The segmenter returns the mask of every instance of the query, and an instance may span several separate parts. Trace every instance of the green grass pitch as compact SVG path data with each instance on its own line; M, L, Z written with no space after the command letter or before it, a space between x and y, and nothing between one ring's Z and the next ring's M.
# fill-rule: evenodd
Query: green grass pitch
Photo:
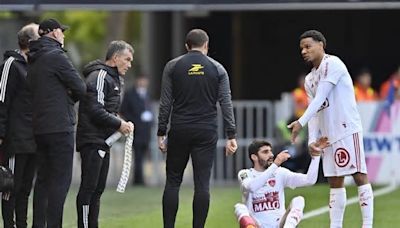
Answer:
M126 192L122 194L117 192L113 189L107 189L103 195L101 204L100 221L100 227L107 228L137 228L146 227L157 228L162 227L162 212L161 207L162 187L153 187L149 188L139 187L129 187ZM233 212L233 205L240 200L240 192L238 186L230 186L228 187L213 187L211 190L211 199L210 208L206 225L207 228L239 228ZM400 227L400 188L388 194L384 195L375 198L375 204L374 227L381 228L393 228ZM287 204L293 196L300 195L305 196L306 202L305 213L314 209L326 206L328 201L329 193L328 185L320 184L311 187L294 189L285 191ZM180 205L176 221L176 228L191 228L192 211L191 207L193 191L191 187L182 187L180 194ZM73 187L68 195L64 211L64 227L69 228L76 227L76 213L75 206L76 188ZM357 203L346 207L344 222L344 227L351 228L361 227L361 219L360 210ZM329 227L329 215L327 213L314 217L302 221L298 227L303 228L322 228ZM353 197L357 195L357 188L351 186L347 188L347 194L348 198ZM30 213L28 226L31 222L31 205L29 206ZM374 189L381 188L376 185Z

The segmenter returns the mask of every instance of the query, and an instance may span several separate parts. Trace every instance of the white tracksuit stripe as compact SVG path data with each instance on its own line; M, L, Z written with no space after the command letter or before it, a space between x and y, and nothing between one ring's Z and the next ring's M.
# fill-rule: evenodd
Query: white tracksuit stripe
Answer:
M102 70L100 70L97 79L97 84L96 88L97 90L97 98L98 102L104 105L104 91L103 93L104 86L104 82L106 74L106 71Z
M9 159L9 165L8 165L10 169L13 174L15 173L15 155L10 158Z
M8 58L4 65L4 67L2 73L0 85L0 101L3 102L4 102L5 98L6 88L7 88L7 84L9 73L9 72L11 65L15 58L13 57L9 57L11 58Z
M89 214L89 205L83 205L82 207L83 211L82 209L83 217L83 224L84 228L89 228L89 224L88 220Z

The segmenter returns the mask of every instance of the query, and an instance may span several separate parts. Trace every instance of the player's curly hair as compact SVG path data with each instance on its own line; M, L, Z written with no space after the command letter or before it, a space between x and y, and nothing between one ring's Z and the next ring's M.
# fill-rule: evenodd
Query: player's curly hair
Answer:
M316 30L307 30L309 31L305 31L300 37L299 40L301 41L303 39L307 38L311 38L316 41L324 43L323 44L324 50L326 47L327 43L326 39L322 33Z

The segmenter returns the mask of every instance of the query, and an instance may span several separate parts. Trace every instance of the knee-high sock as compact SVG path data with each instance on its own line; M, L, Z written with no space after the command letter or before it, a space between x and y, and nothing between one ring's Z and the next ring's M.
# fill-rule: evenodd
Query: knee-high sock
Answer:
M286 220L283 228L295 228L300 222L303 216L303 212L305 204L305 201L303 197L302 196L298 196L294 198L293 198L290 205L290 210L286 218Z
M240 228L257 228L256 223L252 217L251 217L247 208L244 204L238 203L235 206L235 213L240 225Z
M343 218L344 213L347 199L346 196L346 189L344 188L331 188L330 191L329 214L330 212L330 228L342 228Z
M373 222L373 193L372 188L370 184L366 184L358 187L358 192L359 202L361 210L363 224L362 228L372 228Z

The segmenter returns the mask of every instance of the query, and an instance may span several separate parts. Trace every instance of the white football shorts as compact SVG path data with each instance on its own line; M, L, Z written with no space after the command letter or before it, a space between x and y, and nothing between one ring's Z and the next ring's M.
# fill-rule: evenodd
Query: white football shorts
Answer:
M330 177L345 176L354 174L358 172L367 174L367 170L364 151L363 138L362 132L358 132L353 134L331 144L332 145L324 149L322 156L322 161L324 176L326 177Z

